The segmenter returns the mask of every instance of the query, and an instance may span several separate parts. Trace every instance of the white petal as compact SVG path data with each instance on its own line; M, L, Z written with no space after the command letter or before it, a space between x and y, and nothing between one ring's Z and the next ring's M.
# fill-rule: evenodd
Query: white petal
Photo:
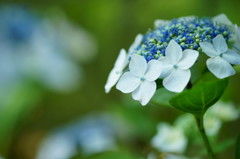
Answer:
M220 14L218 15L213 18L213 22L217 24L223 24L228 25L232 25L232 23L227 17L225 14Z
M126 56L126 51L123 49L121 49L121 50L116 61L114 65L114 67L111 71L108 77L107 82L105 86L105 92L108 93L111 89L117 82L122 74L123 70L126 66L128 62L127 55Z
M163 26L170 23L170 21L168 20L158 19L154 21L154 26L155 28Z
M140 84L140 85L132 94L133 99L140 101L140 102L142 105L146 105L150 100L154 94L156 90L156 84L155 82L151 82L146 80L145 81Z
M114 65L114 67L120 71L122 71L126 66L128 62L126 50L125 52L125 49L121 49L121 50Z
M234 35L233 41L235 42L234 45L234 46L239 53L240 51L239 52L240 48L240 29L236 24L234 27L234 32L233 37Z
M159 78L160 75L162 70L162 63L160 61L156 60L152 60L148 62L148 66L145 76L144 75L145 79L147 79L149 81L154 81L158 78Z
M182 56L182 49L178 43L177 43L173 40L171 40L168 45L165 52L166 52L165 55L167 59L168 57L169 62L171 62L173 64L177 64L181 58Z
M184 88L185 88L188 83L190 79L191 74L189 69L185 70L177 69L175 69L170 75L163 80L163 86L170 91L175 92L182 92Z
M218 56L218 57L211 58L207 60L207 66L210 72L211 72L217 77L221 79L224 78L228 77L236 73L235 72L235 71L229 63L224 59Z
M173 64L170 64L167 58L166 57L162 57L158 60L162 63L162 71L159 78L164 78L168 76L174 69Z
M137 77L129 72L125 72L127 73L124 73L117 84L116 88L124 93L128 93L132 92L138 87L141 82L140 83L140 78Z
M147 69L147 62L144 57L136 54L135 54L131 56L131 59L129 65L129 69L131 73L139 77L143 77Z
M117 82L122 74L122 70L121 72L118 71L114 68L113 68L108 77L107 82L105 86L105 92L108 93L109 93L111 89Z
M139 46L142 40L143 36L142 34L138 34L135 38L134 42L133 42L128 51L128 53L133 53L135 49Z
M205 54L206 54L210 57L214 57L219 55L219 53L214 49L212 44L208 42L202 42L201 41L200 46Z
M177 19L183 21L185 22L188 22L193 20L197 17L195 16L188 16L184 17L181 17Z
M239 65L240 63L240 55L232 50L228 50L226 53L222 54L222 57L227 61L232 64L237 65Z
M199 52L194 50L188 49L187 49L183 51L183 55L182 58L178 64L178 66L182 69L189 69L196 61L199 55Z
M226 42L224 38L221 34L217 35L213 40L213 46L215 50L219 53L223 53L227 51L228 49L227 43Z

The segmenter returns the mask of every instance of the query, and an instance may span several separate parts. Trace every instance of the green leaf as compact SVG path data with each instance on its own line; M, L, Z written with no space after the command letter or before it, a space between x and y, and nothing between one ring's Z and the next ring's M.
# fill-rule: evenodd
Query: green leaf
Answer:
M178 109L192 114L198 117L202 117L207 109L219 100L226 88L228 83L228 79L218 79L212 76L211 74L207 73L207 74L203 76L201 80L193 87L189 90L185 90L185 91L179 94L174 97L169 101L171 105Z

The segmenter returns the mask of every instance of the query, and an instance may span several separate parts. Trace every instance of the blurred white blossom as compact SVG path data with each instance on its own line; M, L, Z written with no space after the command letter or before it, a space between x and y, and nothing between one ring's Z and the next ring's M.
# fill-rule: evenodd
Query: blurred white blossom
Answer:
M219 118L212 116L207 113L206 113L204 117L204 127L207 135L212 136L213 136L217 135L222 125L222 123L219 119Z
M215 117L220 118L218 119L224 122L231 121L238 119L240 116L240 110L236 108L236 104L235 106L232 102L226 102L220 101L218 102L211 107L208 111L208 113Z
M151 142L153 147L157 148L159 151L163 152L167 152L182 153L185 151L187 144L187 139L184 134L184 132L180 129L176 127L170 125L166 123L160 123L158 126L157 133L153 138Z

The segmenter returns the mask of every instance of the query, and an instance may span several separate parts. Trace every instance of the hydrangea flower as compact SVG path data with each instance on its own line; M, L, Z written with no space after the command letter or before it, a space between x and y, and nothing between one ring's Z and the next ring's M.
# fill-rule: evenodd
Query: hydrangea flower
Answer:
M128 50L128 60L130 61L129 67L120 71L122 72L127 71L127 73L119 76L113 80L111 85L106 89L109 90L117 82L119 78L121 79L117 85L118 89L125 93L132 93L133 99L138 100L144 105L148 103L156 90L155 86L150 86L143 89L144 85L140 82L146 70L147 65L152 64L152 61L159 61L163 65L151 69L152 72L155 72L153 81L149 80L153 83L158 79L157 86L165 88L170 91L179 93L183 91L191 79L191 73L190 69L196 62L199 56L206 54L212 58L207 60L207 66L212 73L218 78L225 78L234 74L235 72L231 64L237 65L240 64L240 60L239 55L235 52L240 44L240 32L238 26L234 26L224 13L213 18L205 17L206 18L201 18L194 16L183 17L170 20L156 20L154 29L149 31L144 35L142 35L135 39L135 44ZM130 68L137 62L130 62L136 57L135 55L143 56L137 58L146 60L135 60L142 63L144 66L139 66L134 69ZM161 72L158 78L154 77L160 72ZM151 90L151 94L147 91ZM139 94L135 92L139 90Z
M165 52L165 57L159 59L163 62L163 71L160 77L164 78L163 81L163 86L167 89L173 92L181 92L185 87L188 83L190 79L191 73L189 68L195 63L199 54L197 51L189 49L182 51L182 48L173 40L171 40ZM174 79L179 79L177 80Z
M236 65L240 64L240 55L234 52L233 50L229 49L228 48L227 44L223 36L221 35L219 35L213 39L213 43L205 42L200 43L200 45L204 53L205 53L211 58L207 60L207 66L210 71L217 77L221 79L224 78L228 77L236 73L235 72L235 71L231 65L232 64Z
M123 73L123 70L127 65L129 61L128 60L130 54L133 53L134 53L135 48L139 45L142 39L142 35L140 34L138 34L135 39L133 43L130 47L128 51L128 55L125 50L126 49L121 49L121 50L114 65L114 66L109 75L107 81L105 85L105 92L108 93L109 93L111 89L117 82Z
M117 85L117 89L118 89L124 93L131 93L132 91L132 95L133 99L138 100L140 101L142 105L146 105L154 94L156 90L157 86L155 81L160 75L162 70L161 67L162 66L161 62L160 62L156 60L151 60L151 61L147 63L147 61L142 56L138 55L133 55L129 64L129 71L124 73L122 77L120 79Z

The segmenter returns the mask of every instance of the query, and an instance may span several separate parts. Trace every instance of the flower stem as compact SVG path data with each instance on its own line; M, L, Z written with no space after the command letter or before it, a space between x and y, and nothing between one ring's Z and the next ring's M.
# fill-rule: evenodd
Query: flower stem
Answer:
M197 122L197 125L203 140L208 153L208 155L209 159L216 159L215 154L214 154L210 144L204 128L203 119L203 117L195 117Z

